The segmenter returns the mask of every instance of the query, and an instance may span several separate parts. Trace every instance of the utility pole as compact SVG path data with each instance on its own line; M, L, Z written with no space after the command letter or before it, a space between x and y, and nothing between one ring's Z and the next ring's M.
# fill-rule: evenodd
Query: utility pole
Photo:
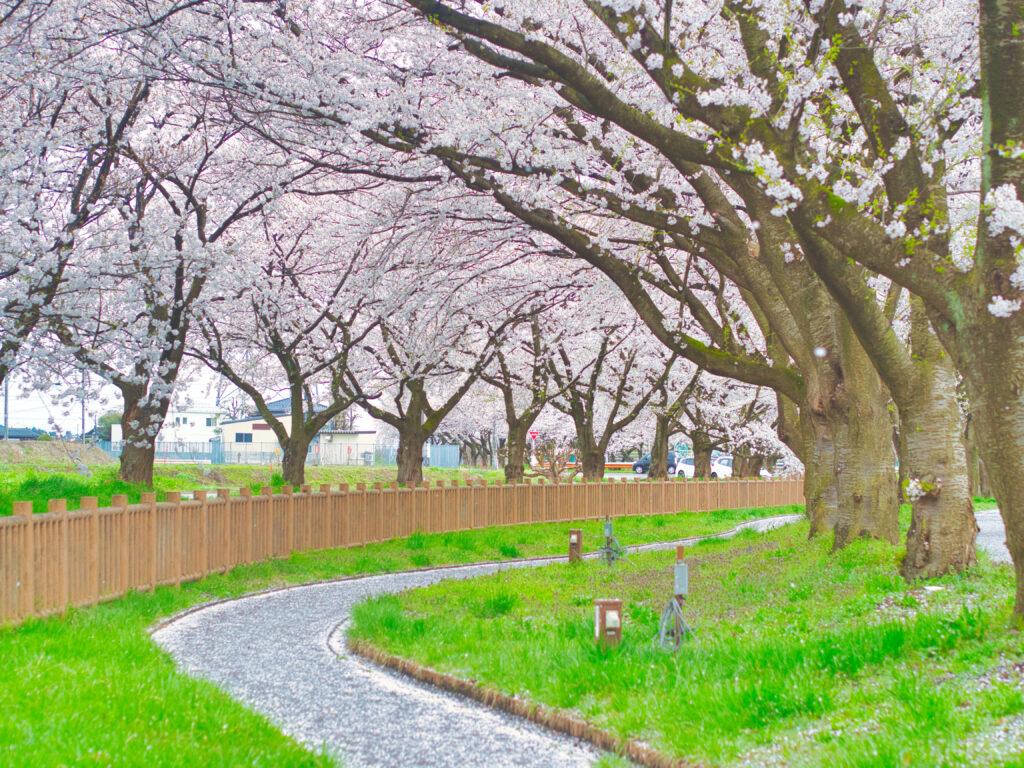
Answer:
M9 377L5 377L4 384L4 440L9 441Z
M499 469L498 453L499 447L499 441L497 433L497 426L496 420L492 420L491 440L492 444L492 465L495 470Z
M85 443L86 403L85 396L88 383L88 374L87 370L82 372L81 405L81 421L80 438L81 442Z

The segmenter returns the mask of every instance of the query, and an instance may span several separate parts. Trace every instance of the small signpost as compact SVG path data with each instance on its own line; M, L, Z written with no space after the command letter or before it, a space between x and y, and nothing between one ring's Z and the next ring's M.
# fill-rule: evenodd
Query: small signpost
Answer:
M683 614L683 608L688 590L688 565L684 559L684 547L681 545L676 547L676 562L674 568L674 593L663 611L659 627L659 640L662 647L674 651L678 650L685 636L693 633L693 629L687 624Z

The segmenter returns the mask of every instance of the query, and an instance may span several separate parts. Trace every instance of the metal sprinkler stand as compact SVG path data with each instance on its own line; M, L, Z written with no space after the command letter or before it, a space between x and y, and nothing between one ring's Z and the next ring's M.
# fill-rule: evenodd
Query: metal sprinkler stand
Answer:
M662 614L659 627L659 642L662 647L674 651L678 650L685 636L692 634L694 630L688 625L683 614L683 608L688 590L688 566L683 559L685 549L681 546L677 546L677 560L674 570L674 595L667 604Z
M610 516L605 518L604 529L604 536L605 542L603 547L599 550L599 554L602 560L609 566L626 555L626 550L619 543L614 535L612 522Z

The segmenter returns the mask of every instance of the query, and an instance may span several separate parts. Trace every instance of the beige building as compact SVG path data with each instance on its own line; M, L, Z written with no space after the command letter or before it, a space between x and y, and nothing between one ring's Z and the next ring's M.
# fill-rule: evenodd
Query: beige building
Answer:
M377 440L377 423L361 410L333 420L315 436L310 446L309 461L314 464L372 464ZM235 461L244 462L249 454L264 461L280 455L281 450L276 436L270 425L258 414L240 419L227 420L220 423L220 433L228 463ZM290 401L286 398L267 404L271 411L281 422L286 431L290 431Z

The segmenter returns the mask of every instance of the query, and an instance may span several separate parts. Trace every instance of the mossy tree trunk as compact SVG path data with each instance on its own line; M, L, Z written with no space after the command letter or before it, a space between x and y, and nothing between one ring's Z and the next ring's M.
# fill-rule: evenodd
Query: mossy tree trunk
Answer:
M417 485L423 483L423 450L427 437L425 433L421 430L410 427L399 431L399 439L397 451L397 481L402 484L409 485Z
M859 537L873 537L896 543L899 534L897 484L888 407L889 397L870 359L843 317L836 322L838 347L841 357L841 370L836 379L829 408L829 423L834 440L837 505L834 526L834 548L840 549Z
M508 425L508 433L506 441L506 451L504 469L505 480L509 483L517 483L523 481L528 441L528 435L531 423L524 420L516 420L516 424L510 421Z
M146 387L125 385L119 386L123 399L124 407L121 421L123 441L122 450L119 460L119 479L125 482L152 487L153 481L157 433L165 418L169 405L169 398L162 398L155 401L148 395Z
M282 472L285 484L294 487L302 486L305 482L305 465L310 443L310 438L302 432L297 433L293 431L282 444Z
M651 461L648 474L649 479L666 479L668 475L668 462L670 418L668 414L658 412L655 417L655 432L651 452Z
M699 430L691 432L691 439L694 457L694 478L706 478L711 476L711 459L713 448L713 443L707 433Z
M901 479L904 496L912 505L912 519L906 542L907 549L900 571L908 579L933 577L966 569L976 563L975 545L978 528L975 520L970 485L967 454L962 436L960 408L957 399L957 377L953 364L931 329L920 301L913 299L911 341L915 359L916 373L913 386L900 404Z

